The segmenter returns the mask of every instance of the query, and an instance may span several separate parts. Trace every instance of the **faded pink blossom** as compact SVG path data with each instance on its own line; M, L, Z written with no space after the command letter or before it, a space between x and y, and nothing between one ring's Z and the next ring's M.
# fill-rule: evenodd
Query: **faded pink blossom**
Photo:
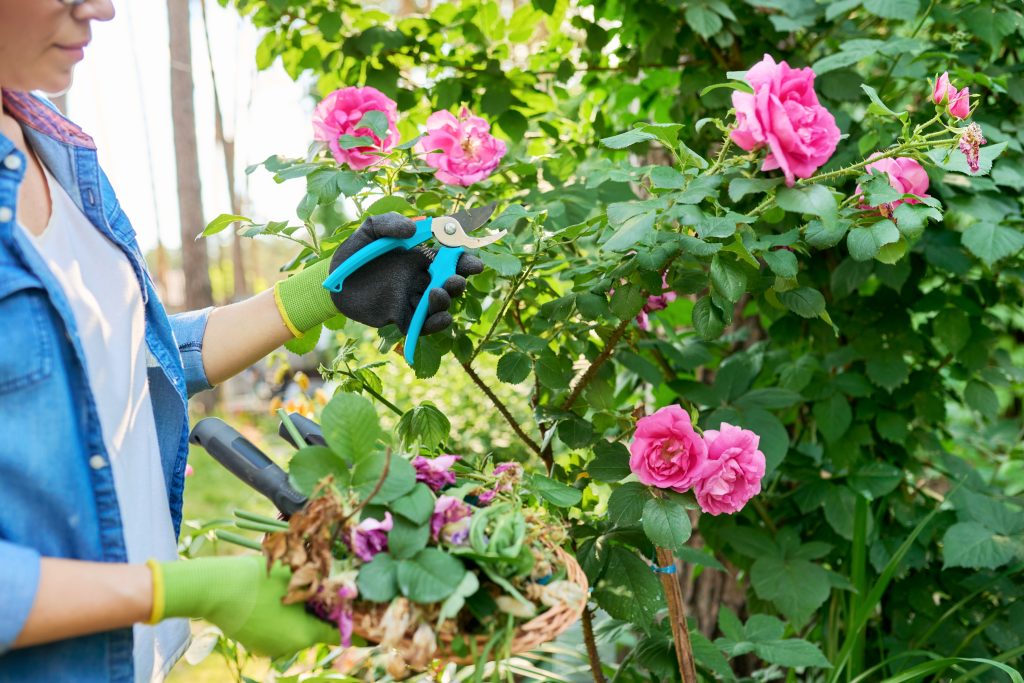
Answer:
M362 561L369 562L378 554L387 550L387 534L392 530L393 520L390 512L385 512L383 521L370 518L365 519L352 528L348 544L353 553Z
M966 87L958 92L951 86L949 94L949 103L948 110L951 116L958 119L964 119L968 117L970 113L970 96L969 89Z
M893 158L882 158L869 164L864 168L868 172L878 171L887 173L890 186L902 194L913 194L919 197L928 197L929 180L926 172L919 162L911 158L905 157L895 157ZM896 207L905 202L909 204L918 204L921 200L914 198L896 200L879 206L878 210L885 216L891 216ZM858 185L855 190L855 195L861 195L863 189ZM865 204L860 204L864 208L871 208Z
M430 525L432 538L435 542L444 543L457 546L465 544L468 538L472 512L471 507L463 501L451 496L440 496L436 502Z
M963 132L959 141L959 149L965 155L968 165L972 172L977 173L980 167L980 147L988 142L984 137L981 126L977 122L972 122Z
M346 164L354 170L361 170L377 163L382 159L373 152L388 152L401 140L397 128L397 104L378 90L370 86L360 87L351 86L336 90L325 97L315 108L313 119L314 138L327 143L336 161L340 164ZM384 112L388 122L388 132L382 139L368 127L356 128L365 114L372 111ZM338 138L343 135L372 137L373 144L349 149L342 149Z
M417 145L418 152L425 154L425 163L437 170L436 176L441 182L465 187L485 179L494 172L507 150L506 143L490 134L490 124L484 119L473 114L463 105L458 117L447 111L434 112L427 120L427 132Z
M933 86L932 100L937 105L947 104L949 100L949 92L952 87L949 79L948 72L944 72L935 82ZM952 89L955 93L955 88Z
M485 507L491 504L494 500L497 495L497 491L493 490L485 490L477 496L477 501L480 507Z
M514 486L520 482L523 474L523 467L520 463L513 461L509 461L498 464L493 471L492 474L497 480L494 491L499 492L507 492L512 490Z
M840 132L831 113L820 104L813 87L815 74L809 67L794 70L784 61L777 63L766 53L763 60L751 68L744 77L754 90L752 94L739 91L733 92L732 99L737 117L737 126L729 136L741 148L748 151L766 146L770 149L761 167L763 171L782 169L788 186L793 186L796 177L808 178L833 155L840 137Z
M646 331L650 329L649 313L665 309L671 303L676 300L678 296L676 292L669 290L669 285L667 281L667 273L664 273L662 279L662 293L655 295L649 296L648 299L640 313L636 316L636 320L640 328Z
M344 647L350 647L353 630L353 601L359 595L356 586L346 582L336 586L329 583L320 587L316 595L307 602L314 614L326 621L336 624L340 634L340 644Z
M460 457L456 455L442 455L431 459L421 456L414 457L412 464L416 471L416 480L426 484L436 493L446 486L456 483L456 474L450 470L453 465Z
M678 405L673 404L665 407L639 420L633 440L629 445L630 454L629 466L642 483L681 492L689 490L699 478L701 470L707 458L707 449L704 442L694 430L689 414Z
M703 511L713 515L738 512L754 496L760 492L766 465L764 454L759 450L759 436L751 431L722 422L719 430L705 430L703 439L707 445L707 458L694 488L698 503Z

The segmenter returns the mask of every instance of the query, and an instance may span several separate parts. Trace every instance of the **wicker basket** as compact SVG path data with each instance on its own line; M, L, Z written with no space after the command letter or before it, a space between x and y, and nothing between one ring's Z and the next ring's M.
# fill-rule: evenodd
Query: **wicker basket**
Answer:
M511 653L526 652L554 639L579 619L586 605L589 586L586 576L576 559L560 548L554 548L555 556L566 567L566 580L575 583L583 589L581 593L583 597L577 606L559 605L550 608L536 617L518 627L511 643ZM354 633L371 643L379 643L385 632L380 625L385 606L380 606L372 612L356 612L354 622ZM470 656L458 656L451 649L451 636L439 635L436 657L459 664L470 664L474 659ZM407 634L397 647L400 652L412 647L412 639ZM489 638L477 635L478 650L482 650Z

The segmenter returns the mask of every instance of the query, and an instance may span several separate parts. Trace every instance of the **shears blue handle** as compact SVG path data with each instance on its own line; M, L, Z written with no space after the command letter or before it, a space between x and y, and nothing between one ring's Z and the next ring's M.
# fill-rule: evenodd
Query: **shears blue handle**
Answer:
M346 278L363 266L384 254L399 248L411 249L425 242L432 237L432 218L428 217L416 221L416 232L410 238L379 238L359 250L340 264L323 282L323 287L334 292L341 292ZM429 293L432 289L441 287L452 276L456 274L456 267L464 248L442 246L428 269L430 283L420 299L412 317L404 345L404 357L411 366L414 362L416 346L427 316Z
M410 238L381 238L374 240L341 263L327 278L323 283L323 287L338 294L342 291L344 280L358 269L382 255L399 248L410 249L429 240L432 236L431 228L432 218L427 217L416 222L416 231Z

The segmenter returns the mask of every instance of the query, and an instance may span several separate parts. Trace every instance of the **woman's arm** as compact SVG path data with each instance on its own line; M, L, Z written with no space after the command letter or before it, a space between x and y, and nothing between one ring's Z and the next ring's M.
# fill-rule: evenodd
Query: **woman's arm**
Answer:
M274 290L267 290L246 300L214 309L210 314L203 339L202 352L202 361L210 384L215 385L237 374L285 343L294 336L285 325L275 301Z
M153 595L151 570L145 565L101 563L49 558L42 558L40 565L40 581L34 602L24 626L13 647L18 648L125 627L148 620L152 611Z

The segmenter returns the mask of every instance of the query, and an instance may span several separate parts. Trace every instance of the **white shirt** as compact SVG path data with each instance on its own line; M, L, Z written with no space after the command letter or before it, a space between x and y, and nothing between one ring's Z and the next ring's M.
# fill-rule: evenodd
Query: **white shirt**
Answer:
M37 236L25 231L61 286L75 317L79 341L84 351L89 382L97 408L119 504L128 561L140 564L151 558L163 561L177 559L177 548L170 515L147 377L144 306L138 280L126 255L91 224L60 185L46 172L53 212L43 233ZM137 682L161 681L188 644L189 633L188 620L174 618L153 626L137 624L133 627L135 676Z

